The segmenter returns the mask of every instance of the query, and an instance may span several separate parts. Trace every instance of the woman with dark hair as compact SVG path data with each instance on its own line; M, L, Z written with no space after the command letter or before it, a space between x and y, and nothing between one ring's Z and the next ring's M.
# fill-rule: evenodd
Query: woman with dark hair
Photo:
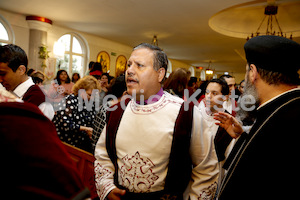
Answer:
M59 70L57 73L56 77L52 83L51 86L48 91L48 97L53 103L54 104L60 102L62 99L63 98L72 93L72 88L74 84L71 80L66 70ZM55 107L57 106L53 105L55 109Z
M79 73L73 73L72 77L72 81L74 84L81 78Z
M73 83L72 83L70 78L66 70L59 70L57 73L57 75L55 79L56 80L58 85L61 86L63 86L65 90L64 91L63 95L66 96L70 94L71 94L73 85L75 84Z

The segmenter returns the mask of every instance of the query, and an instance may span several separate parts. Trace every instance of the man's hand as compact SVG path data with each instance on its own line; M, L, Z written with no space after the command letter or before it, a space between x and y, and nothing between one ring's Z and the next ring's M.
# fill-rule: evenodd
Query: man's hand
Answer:
M107 196L107 199L110 200L121 200L121 197L125 195L126 191L127 190L122 190L118 188L113 189Z
M240 136L243 132L243 130L241 124L237 121L238 120L229 114L223 112L219 112L219 113L214 114L214 119L219 120L217 121L221 121L215 124L218 125L225 129L229 135L233 138L236 138Z

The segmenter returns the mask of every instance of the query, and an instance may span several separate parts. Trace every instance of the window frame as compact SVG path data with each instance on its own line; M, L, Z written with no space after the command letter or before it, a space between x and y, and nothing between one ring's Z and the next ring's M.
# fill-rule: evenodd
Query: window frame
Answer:
M15 42L15 36L12 28L9 22L1 15L0 16L0 22L4 27L7 32L8 36L8 40L6 40L0 39L0 43L10 44L14 44Z
M57 43L60 39L60 38L66 35L70 35L70 39L69 44L70 48L69 51L64 51L64 55L69 55L69 62L68 69L68 73L70 77L71 78L74 72L73 71L73 56L78 56L82 57L82 68L79 73L81 76L82 78L85 74L87 69L87 65L89 53L88 43L86 41L80 34L72 32L70 32L64 34L58 38ZM76 38L80 45L82 50L82 53L79 53L73 52L73 39ZM56 67L56 71L58 70Z

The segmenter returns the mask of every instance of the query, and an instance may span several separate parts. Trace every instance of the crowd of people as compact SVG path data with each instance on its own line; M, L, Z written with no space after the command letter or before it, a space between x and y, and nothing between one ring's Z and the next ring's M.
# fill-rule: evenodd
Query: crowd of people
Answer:
M5 158L13 160L12 156L18 157L24 160L37 150L38 163L31 168L30 158L23 164L34 176L42 176L52 170L48 167L42 170L37 165L59 165L58 169L51 172L53 177L47 179L58 186L48 189L46 183L38 186L40 177L27 181L28 175L19 175L25 179L17 184L8 177L8 186L31 198L68 199L75 196L88 196L79 176L59 140L94 154L95 158L95 183L98 195L101 200L148 200L169 199L184 200L209 199L257 199L294 198L298 195L284 191L295 191L296 187L291 181L299 177L296 165L288 162L298 155L299 151L297 147L300 113L299 63L297 57L300 53L300 45L292 40L277 36L259 36L249 40L244 47L247 60L245 80L241 81L238 86L233 76L228 75L202 82L185 69L179 68L175 70L166 78L168 59L166 54L159 47L143 43L134 48L128 61L126 73L115 78L103 72L100 63L90 62L87 74L82 77L76 72L70 78L66 70L58 70L56 78L46 88L43 84L44 77L42 72L27 69L27 56L21 48L15 45L0 46L0 87L0 108L0 129L4 139L2 146L15 152ZM55 155L50 155L48 148L55 149ZM20 120L21 127L13 126ZM4 165L3 170L14 170L8 167ZM43 154L51 159L41 159ZM29 120L27 124L22 118ZM34 175L36 170L40 175Z

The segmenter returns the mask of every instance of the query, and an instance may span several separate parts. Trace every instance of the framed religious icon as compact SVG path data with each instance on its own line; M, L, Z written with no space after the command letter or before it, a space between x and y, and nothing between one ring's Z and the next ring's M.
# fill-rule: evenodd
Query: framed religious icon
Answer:
M107 73L109 73L110 69L110 58L109 54L105 51L101 51L97 56L97 62L99 62L101 64L102 68L102 72Z
M126 70L126 68L127 60L125 56L121 55L117 57L116 64L116 77L122 75L120 74L124 74Z

